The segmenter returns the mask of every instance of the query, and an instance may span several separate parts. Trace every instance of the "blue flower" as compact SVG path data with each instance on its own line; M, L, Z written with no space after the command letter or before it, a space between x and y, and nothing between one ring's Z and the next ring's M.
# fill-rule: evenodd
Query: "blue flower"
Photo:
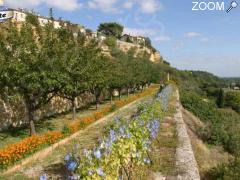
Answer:
M66 155L64 159L64 160L68 162L69 160L70 162L71 158L72 155L70 153Z
M115 117L115 118L114 120L116 124L119 124L121 119L120 117Z
M110 139L113 143L116 139L116 135L115 131L111 129L110 132Z
M93 153L96 158L99 159L101 158L101 151L98 149L96 149Z
M44 174L40 176L39 180L47 180L47 174Z
M74 161L69 161L71 162L67 163L67 168L68 170L73 172L74 171L75 171L77 167L77 163Z
M98 168L96 171L98 175L103 177L104 175L105 177L105 174L102 169L103 168Z

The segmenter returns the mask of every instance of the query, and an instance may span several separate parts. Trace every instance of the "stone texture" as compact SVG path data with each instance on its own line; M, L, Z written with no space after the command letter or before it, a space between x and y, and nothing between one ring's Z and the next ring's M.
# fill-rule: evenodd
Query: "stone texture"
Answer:
M174 117L174 118L176 122L178 136L178 140L179 144L176 151L176 166L178 174L177 179L180 180L200 180L200 177L197 164L192 148L191 142L187 132L186 126L184 122L181 109L181 105L179 99L179 94L178 90L176 94L177 98L176 111L177 111Z

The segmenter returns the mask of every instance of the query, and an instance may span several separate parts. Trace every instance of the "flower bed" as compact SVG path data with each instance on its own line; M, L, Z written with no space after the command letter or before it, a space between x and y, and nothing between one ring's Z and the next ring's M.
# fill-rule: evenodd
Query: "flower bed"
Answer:
M35 136L29 137L24 139L19 142L12 144L1 150L0 151L0 169L2 169L6 168L11 165L35 152L40 149L48 145L54 144L55 143L61 139L76 132L90 124L102 118L107 114L118 108L122 107L127 104L134 101L139 98L148 95L153 94L158 89L155 87L151 87L142 92L130 97L124 100L116 101L115 102L112 106L107 106L89 116L84 117L77 120L70 124L66 127L68 133L55 131L49 132L43 135L39 136Z
M78 119L66 127L69 128L69 133L74 133L92 123L102 118L113 111L114 110L122 107L142 97L153 94L156 92L157 88L155 87L150 87L144 91L135 95L134 95L122 100L118 100L114 101L113 105L106 106L106 107L96 112L89 116L88 116Z
M6 148L1 151L0 152L0 167L4 168L4 167L8 166L32 153L39 149L41 147L45 145L49 145L54 143L62 138L63 138L63 134L59 132L49 132L41 136L34 136L26 138L23 140L17 143L10 145Z
M65 161L65 166L68 171L67 179L123 179L123 177L131 178L132 167L142 165L147 165L151 164L151 159L149 155L152 141L156 139L160 125L160 121L168 107L169 98L171 94L172 90L171 86L167 86L162 92L158 94L155 100L141 108L139 114L135 118L128 120L116 118L114 124L110 126L109 132L99 143L93 150L84 150L83 156L79 157L79 152L73 152L66 155L64 159Z

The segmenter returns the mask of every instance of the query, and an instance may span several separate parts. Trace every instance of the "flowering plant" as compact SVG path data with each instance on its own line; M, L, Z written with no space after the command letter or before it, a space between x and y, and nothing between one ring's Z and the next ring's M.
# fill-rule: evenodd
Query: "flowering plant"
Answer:
M151 142L157 138L161 120L163 115L163 112L167 110L168 102L172 89L169 85L162 92L158 94L156 99L145 105L134 118L128 120L120 118L116 118L114 124L109 129L107 135L103 137L95 148L91 150L84 150L83 156L80 158L75 158L72 152L65 157L66 166L70 174L74 174L75 179L112 179L123 178L123 176L131 177L131 170L133 166L140 165L147 165L151 164L151 158L148 153L151 149ZM74 168L67 166L72 163L74 164Z

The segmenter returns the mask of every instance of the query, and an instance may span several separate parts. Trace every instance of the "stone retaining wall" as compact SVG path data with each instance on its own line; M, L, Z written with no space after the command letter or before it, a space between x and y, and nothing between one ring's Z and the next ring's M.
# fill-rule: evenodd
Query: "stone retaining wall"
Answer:
M27 113L25 104L23 100L20 96L17 95L10 97L6 95L1 94L0 97L0 131L1 131L10 127L10 126L15 127L20 127L26 125L28 122ZM46 105L36 112L36 121L43 118L52 116L56 114L63 113L69 111L71 108L71 102L63 98L59 97L54 97L51 102ZM94 102L95 99L94 96L88 93L85 93L77 98L77 108L81 108L87 104Z
M177 172L178 174L177 179L182 180L200 180L200 176L196 160L193 151L190 139L187 132L186 126L183 119L179 97L179 93L178 90L176 94L177 98L176 111L177 111L174 117L176 123L178 136L178 140L179 144L176 150L176 164Z

